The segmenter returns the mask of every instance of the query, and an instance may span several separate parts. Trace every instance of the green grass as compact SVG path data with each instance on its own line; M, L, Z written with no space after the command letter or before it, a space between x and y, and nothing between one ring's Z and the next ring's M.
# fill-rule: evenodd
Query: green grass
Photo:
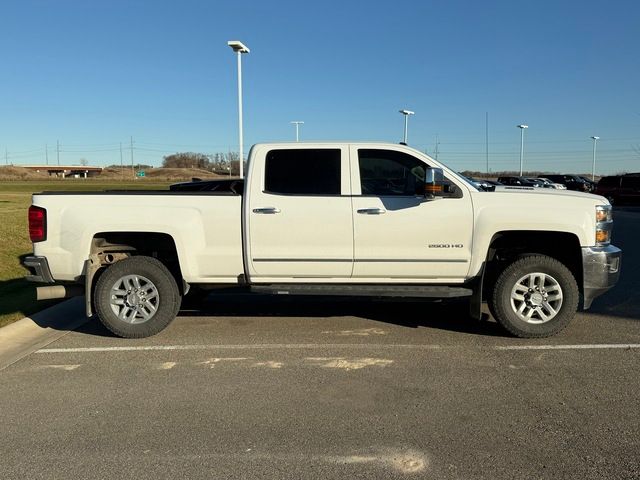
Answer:
M35 297L36 284L28 282L24 279L27 272L20 264L20 257L33 251L28 233L27 210L31 203L31 193L48 190L89 191L112 189L166 189L169 183L161 182L140 181L133 183L89 181L76 179L63 181L59 180L28 182L12 181L0 182L0 327L45 308L56 302L36 302Z

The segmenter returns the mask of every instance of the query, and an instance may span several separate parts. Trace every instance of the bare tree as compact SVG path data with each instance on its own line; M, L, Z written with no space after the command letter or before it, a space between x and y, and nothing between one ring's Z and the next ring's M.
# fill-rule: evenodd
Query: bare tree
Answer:
M180 152L163 157L163 168L194 168L211 170L211 163L208 156L202 153L186 152Z

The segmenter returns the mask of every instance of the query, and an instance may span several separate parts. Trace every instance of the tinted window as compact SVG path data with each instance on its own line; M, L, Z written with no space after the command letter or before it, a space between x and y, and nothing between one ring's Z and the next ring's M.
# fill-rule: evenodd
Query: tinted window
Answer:
M547 175L546 178L550 179L552 182L557 183L563 183L564 181L564 177L560 175Z
M266 157L265 172L265 191L271 193L309 195L340 195L340 173L341 153L339 149L285 149L269 151Z
M618 186L619 184L619 177L616 177L613 176L609 177L603 177L598 183L599 186L604 186L611 187Z
M622 187L627 188L639 189L640 187L640 177L622 177Z
M362 195L391 196L411 196L423 194L426 166L423 162L412 156L404 153L390 150L362 149L357 151L359 156L359 167Z

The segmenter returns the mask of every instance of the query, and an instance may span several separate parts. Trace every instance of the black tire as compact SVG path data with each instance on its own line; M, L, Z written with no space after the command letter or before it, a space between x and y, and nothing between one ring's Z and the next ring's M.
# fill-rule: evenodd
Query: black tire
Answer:
M140 338L152 336L166 328L177 315L181 304L181 296L174 277L168 269L157 259L144 256L134 256L120 261L108 267L100 277L95 286L94 295L96 311L100 320L106 328L118 336L125 338ZM122 278L129 275L136 275L149 280L157 290L157 308L148 320L137 323L130 323L119 318L112 308L112 288L117 285Z
M489 307L495 319L508 331L516 337L525 338L541 338L555 335L568 325L577 311L579 299L579 291L576 280L571 272L564 264L553 258L542 255L532 255L518 259L505 268L498 277L489 300ZM511 293L518 281L527 275L533 273L542 273L551 277L561 289L562 299L556 314L549 320L543 323L530 323L521 318L512 305ZM522 297L529 296L536 293L525 293Z

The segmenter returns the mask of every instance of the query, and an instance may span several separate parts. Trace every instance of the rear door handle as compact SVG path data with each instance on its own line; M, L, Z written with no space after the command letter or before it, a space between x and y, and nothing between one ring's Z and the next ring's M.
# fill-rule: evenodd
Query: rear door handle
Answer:
M361 214L372 215L378 215L386 213L386 210L382 208L365 208L363 209L359 209L358 208L357 213Z
M259 208L253 209L253 213L260 214L275 214L280 213L280 209L279 208L271 207L266 207L262 208Z

